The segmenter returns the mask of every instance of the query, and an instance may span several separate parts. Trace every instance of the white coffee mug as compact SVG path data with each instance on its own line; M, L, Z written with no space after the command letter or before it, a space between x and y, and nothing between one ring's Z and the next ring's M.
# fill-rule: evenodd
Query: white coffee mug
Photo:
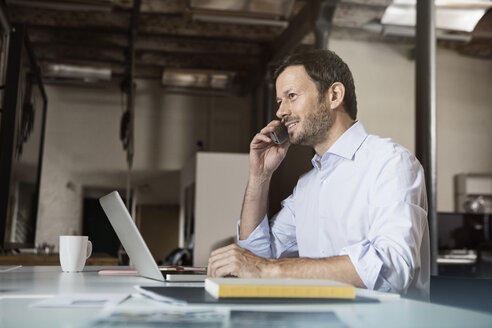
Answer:
M73 272L82 271L85 265L86 259L91 255L92 251L92 243L88 240L88 236L60 236L59 241L59 250L60 262L62 271L67 272Z

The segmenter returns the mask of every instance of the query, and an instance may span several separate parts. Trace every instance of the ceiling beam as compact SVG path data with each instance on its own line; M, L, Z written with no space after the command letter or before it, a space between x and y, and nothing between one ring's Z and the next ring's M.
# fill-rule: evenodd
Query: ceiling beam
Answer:
M313 17L314 31L315 40L314 41L314 47L317 49L328 49L328 43L333 24L333 18L334 14L338 7L339 0L320 0L316 12L316 17Z
M261 65L261 57L253 56L222 55L208 54L191 54L184 56L178 56L157 52L142 51L137 53L137 64L148 64L152 63L157 66L166 67L206 69L225 70L229 70L233 71L240 70L250 70Z
M375 6L377 5L367 6L355 5L348 3L341 2L337 7L335 13L333 17L333 24L340 27L362 27L368 23L374 21L380 21L382 18L386 8L385 6Z
M90 12L76 11L63 11L50 9L38 8L34 10L31 8L15 6L9 6L8 9L10 20L15 23L26 24L27 26L34 25L58 27L98 28L119 30L127 32L130 25L131 14L127 12L100 12L94 11Z
M247 83L243 87L240 93L243 94L247 94L253 92L262 82L269 70L268 65L280 59L297 47L306 35L313 30L313 22L317 7L319 7L318 0L313 0L311 1L306 1L303 6L299 11L291 20L287 29L286 29L275 39L271 43L267 45L264 51L263 56L262 64L250 73Z
M280 27L236 24L222 24L193 21L191 17L183 14L158 14L140 13L138 19L139 33L148 34L158 34L177 35L185 37L218 38L245 40L251 40L257 42L268 42L281 34L284 29ZM65 28L78 28L86 30L95 30L100 29L114 31L128 31L131 24L131 13L127 11L103 12L62 11L42 8L35 9L16 6L8 6L11 21L29 26L39 26Z
M319 0L313 0L311 1L307 1L301 10L291 21L288 28L284 30L282 34L277 37L272 43L269 49L268 60L271 61L276 61L285 56L299 45L304 37L313 30L313 23L317 8L319 8Z
M166 67L197 68L204 69L208 67L211 69L236 70L249 70L253 69L261 64L261 57L252 55L198 52L190 53L170 52L141 50L137 49L136 54L136 58L137 64ZM94 48L86 47L82 45L76 46L72 44L50 44L36 43L32 45L39 60L47 60L60 62L77 61L84 61L99 62L105 64L119 64L123 65L127 63L127 57L123 48Z
M136 41L136 50L146 50L180 54L195 53L224 54L232 54L250 56L260 55L261 50L261 45L245 42L237 42L229 41L180 38L174 37L162 37L154 35L139 35ZM99 48L116 49L121 50L129 47L129 41L127 36L121 33L97 32L89 32L81 30L66 30L62 29L54 30L50 30L31 28L29 31L29 36L33 45L52 45Z
M340 4L346 6L363 7L367 8L376 7L383 7L385 8L392 3L393 0L340 0Z
M125 34L119 33L112 33L107 31L103 32L97 32L87 31L80 29L39 29L30 27L29 30L29 38L32 44L47 44L78 45L88 47L120 48L124 48L128 47L128 38Z
M55 44L49 45L41 44L33 45L33 48L37 58L41 60L54 60L58 62L68 60L79 60L98 61L104 63L109 63L126 64L125 52L120 49L102 48L97 49L85 47L75 47L71 45L61 45Z
M162 37L151 35L139 35L139 39L137 41L137 48L141 50L148 50L181 53L199 53L222 54L234 54L247 56L254 55L259 55L261 52L261 45L239 41L221 40L195 39Z
M239 40L254 40L257 42L269 42L283 31L282 27L248 25L240 24L221 24L210 22L206 22L194 21L190 16L176 15L168 15L164 16L160 15L142 14L139 21L139 25L141 33L162 34L171 34L183 36L198 36L204 38L231 38Z

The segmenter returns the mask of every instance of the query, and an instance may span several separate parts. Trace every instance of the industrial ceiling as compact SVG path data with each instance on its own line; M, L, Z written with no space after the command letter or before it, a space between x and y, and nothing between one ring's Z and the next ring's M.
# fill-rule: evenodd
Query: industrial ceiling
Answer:
M5 7L10 24L26 24L35 55L45 75L49 76L50 65L69 65L109 70L112 80L125 78L133 61L135 78L163 80L163 71L175 69L185 69L225 72L233 77L235 90L239 93L248 93L263 79L268 64L298 47L311 47L314 42L313 29L317 26L329 31L329 39L335 38L413 43L413 37L385 34L381 22L384 12L392 0L244 0L236 1L208 0L5 0ZM492 60L492 13L489 9L471 32L466 34L466 39L458 37L464 34L454 33L456 37L439 40L439 45L451 48L465 55Z

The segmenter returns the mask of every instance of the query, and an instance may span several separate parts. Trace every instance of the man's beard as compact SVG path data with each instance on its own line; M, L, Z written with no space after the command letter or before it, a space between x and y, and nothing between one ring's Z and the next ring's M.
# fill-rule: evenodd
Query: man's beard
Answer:
M290 140L291 144L314 146L326 140L329 131L333 124L333 118L326 106L324 99L320 99L315 109L306 115L302 122L302 130L299 131L297 135L290 134Z

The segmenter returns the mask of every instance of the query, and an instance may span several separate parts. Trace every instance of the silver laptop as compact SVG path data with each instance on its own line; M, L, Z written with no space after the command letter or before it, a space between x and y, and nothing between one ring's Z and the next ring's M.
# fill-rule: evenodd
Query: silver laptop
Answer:
M140 276L161 281L204 281L206 277L206 271L200 271L200 268L190 270L176 271L170 271L165 267L159 268L146 244L136 226L118 192L115 191L100 198L99 201L113 228Z

